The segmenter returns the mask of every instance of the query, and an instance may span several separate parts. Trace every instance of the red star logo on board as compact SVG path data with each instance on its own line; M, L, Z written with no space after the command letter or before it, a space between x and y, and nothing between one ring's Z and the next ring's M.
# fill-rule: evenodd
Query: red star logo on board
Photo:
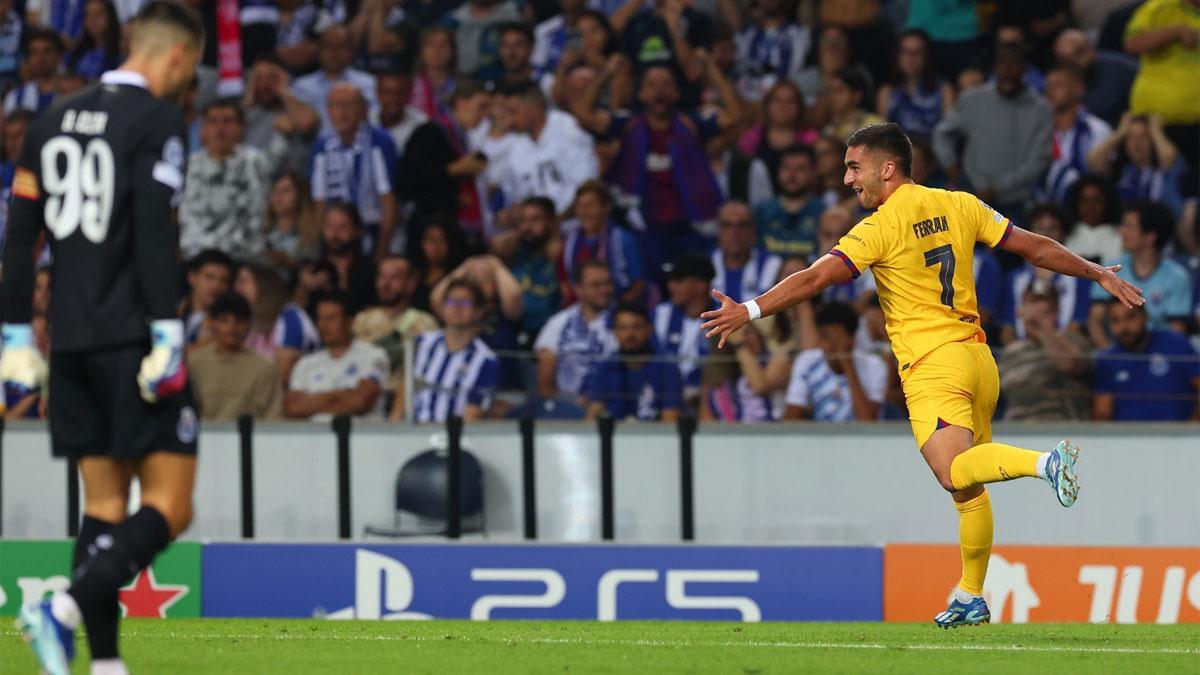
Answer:
M188 592L189 588L185 585L158 584L155 579L152 568L148 568L137 574L131 583L119 590L119 601L124 617L165 618L168 609Z

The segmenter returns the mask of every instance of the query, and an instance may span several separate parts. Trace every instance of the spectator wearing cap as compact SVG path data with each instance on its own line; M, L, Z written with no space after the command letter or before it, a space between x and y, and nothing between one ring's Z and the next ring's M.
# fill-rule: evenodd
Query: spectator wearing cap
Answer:
M576 269L573 288L577 301L569 307L554 314L540 331L534 344L534 349L537 355L537 392L543 398L568 397L578 399L588 393L591 376L599 362L617 349L612 332L610 310L614 296L612 278L604 261L593 259L585 262Z
M457 67L459 72L472 73L489 66L498 59L498 42L497 27L508 22L521 21L522 17L516 2L512 0L469 0L445 16L444 23L454 28L457 51Z
M1098 420L1137 421L1179 421L1200 419L1197 396L1200 389L1200 357L1187 338L1177 332L1151 329L1146 306L1125 307L1119 302L1113 300L1097 306L1105 315L1105 322L1116 343L1096 356L1093 401L1093 417Z
M270 59L262 59L251 68L241 105L245 120L244 143L263 152L269 152L281 136L287 143L284 164L289 171L298 171L307 167L310 144L321 122L318 112L298 99L292 92L288 82L288 73L277 63Z
M365 231L364 250L378 259L392 252L397 211L393 172L397 163L397 151L389 133L367 122L366 102L359 91L347 83L336 83L329 91L328 106L333 132L320 138L314 146L311 164L311 184L317 219L320 223L329 204L344 203L354 205Z
M467 133L483 120L489 99L487 92L474 81L462 80L457 83L452 98L450 114L440 117L434 117L414 131L397 167L398 191L402 197L412 202L417 214L447 216L454 219L467 237L476 245L484 241L489 217L481 177L487 166L487 160L474 146Z
M444 328L419 335L415 346L414 375L416 390L413 395L414 419L418 422L442 422L451 416L458 416L469 422L485 418L492 406L492 398L499 379L499 364L495 354L480 337L483 322L487 312L487 302L481 289L473 280L458 278L449 282L442 296L441 311Z
M809 146L797 145L784 151L781 155L777 177L778 188L774 199L754 205L754 219L758 225L761 244L772 254L784 257L798 255L807 257L818 253L816 247L820 216L826 207L825 201L817 192L817 180L814 151Z
M572 111L586 130L619 138L620 146L608 169L608 182L619 187L622 194L638 199L638 214L645 225L645 256L651 269L656 269L676 251L708 249L708 240L695 226L713 222L722 200L721 188L709 165L705 144L714 137L736 126L741 116L740 102L731 84L709 59L705 59L707 76L721 94L723 107L714 115L684 113L677 107L679 94L674 75L668 67L653 65L643 75L638 95L643 111L636 115L608 112L597 107L600 93L617 68L621 59L614 59L583 100L573 102Z
M618 352L599 364L591 381L588 397L587 415L590 420L606 415L616 420L664 421L671 422L677 421L683 410L683 398L679 367L671 360L664 359L665 354L655 345L653 327L644 307L635 303L619 303L613 313L613 333Z
M352 331L356 339L371 343L384 349L388 356L390 378L385 388L392 393L391 418L397 420L402 419L405 403L404 379L405 354L408 344L420 335L438 329L438 322L430 313L414 308L411 303L420 278L419 269L407 258L392 254L378 263L375 285L378 304L358 312L353 322Z
M357 89L362 96L370 113L374 114L377 108L376 79L373 75L350 67L355 55L351 33L345 26L334 25L321 32L318 53L319 69L315 72L298 78L294 81L292 90L297 98L321 115L321 134L329 134L335 132L327 104L331 91L335 84L345 82Z
M243 143L245 122L239 103L231 99L218 99L205 107L201 129L202 150L192 155L187 164L187 173L182 200L179 206L180 248L185 258L194 256L203 250L216 248L239 260L253 259L263 251L265 242L263 222L272 175L282 160L286 148L282 140L277 138L269 154ZM180 143L176 149L169 140L163 153L184 152Z
M355 308L354 299L347 293L336 290L319 295L315 301L316 323L324 348L300 358L292 372L283 405L284 413L290 418L325 419L338 415L349 415L369 419L384 419L383 389L388 379L388 357L384 350L374 345L353 338L352 327Z
M48 107L57 95L59 72L65 48L62 38L53 30L34 26L25 28L23 36L24 44L24 57L20 70L24 75L24 81L22 85L8 92L4 99L3 111L6 116L22 109L36 113Z
M188 369L201 419L216 421L233 421L244 414L263 420L282 417L282 397L281 382L275 365L244 345L250 326L251 310L247 301L237 293L232 292L219 297L209 311L214 337L212 343L191 351L187 356Z
M1187 333L1186 317L1192 312L1192 280L1184 267L1163 253L1174 229L1174 220L1168 208L1156 202L1137 201L1128 205L1123 214L1119 230L1123 243L1124 253L1116 260L1106 261L1105 265L1121 265L1117 275L1142 289L1146 302L1145 307L1149 328L1153 331L1171 329L1183 334ZM1102 349L1111 343L1104 330L1105 308L1101 302L1110 296L1097 284L1092 286L1091 297L1093 304L1090 314L1089 329L1093 344Z
M1077 28L1069 28L1062 31L1055 40L1054 53L1057 63L1080 72L1084 80L1083 104L1089 113L1096 115L1111 127L1117 124L1122 114L1128 107L1130 91L1138 72L1138 63L1125 54L1097 49L1088 38L1085 32Z
M1084 83L1081 73L1071 68L1059 66L1052 69L1046 74L1045 93L1052 112L1053 128L1051 163L1040 191L1043 199L1059 204L1065 204L1071 187L1088 169L1087 159L1092 149L1107 139L1112 133L1112 128L1105 122L1082 107Z
M1075 421L1090 419L1091 394L1089 384L1089 343L1078 331L1064 331L1060 325L1059 296L1052 285L1032 286L1024 288L1016 315L1022 327L1022 337L1009 341L996 359L1006 402L1003 419L1007 421Z
M758 243L757 229L750 209L742 202L728 202L718 213L718 226L717 249L710 255L714 271L712 286L738 303L753 299L772 287L777 280L782 263L780 257L769 252Z
M1055 330L1077 335L1086 334L1091 300L1091 282L1087 279L1058 274L1036 266L1027 261L1020 266L1008 272L1004 281L1002 309L999 318L1001 328L1000 343L1006 345L1018 339L1026 339L1027 333L1022 304L1030 290L1040 296L1053 294L1054 308L1058 313L1054 325ZM1067 226L1067 214L1055 204L1038 204L1031 208L1028 218L1029 230L1063 244Z
M515 203L528 198L540 196L551 199L558 214L566 212L574 200L577 189L586 181L599 176L599 165L592 137L582 129L574 117L567 113L552 109L540 88L531 82L509 86L504 92L504 103L507 107L516 139L500 166L495 167L495 176L510 201Z
M715 271L708 257L698 252L685 252L678 255L667 269L667 300L657 305L653 313L654 334L663 353L674 357L677 361L684 387L685 398L693 398L700 393L700 361L708 354L708 342L703 335L701 313L713 308L715 304L710 292Z
M964 92L936 128L932 143L938 161L955 183L969 186L978 197L1014 217L1018 217L1036 182L1042 177L1050 162L1053 143L1053 129L1050 108L1042 97L1028 87L1022 79L1027 67L1023 49L1017 45L1005 43L997 46L994 62L995 81Z
M785 420L809 419L826 422L868 421L878 419L880 408L886 397L889 368L880 356L855 349L855 340L859 319L853 307L837 302L824 304L817 312L815 317L819 347L800 352L795 360L787 392Z
M561 260L558 269L559 281L565 285L576 278L579 268L589 260L599 260L607 264L618 301L642 300L646 287L642 253L635 235L626 228L618 226L612 219L613 197L607 185L602 181L594 179L585 182L578 188L572 210L576 219L571 228L564 225L566 233Z

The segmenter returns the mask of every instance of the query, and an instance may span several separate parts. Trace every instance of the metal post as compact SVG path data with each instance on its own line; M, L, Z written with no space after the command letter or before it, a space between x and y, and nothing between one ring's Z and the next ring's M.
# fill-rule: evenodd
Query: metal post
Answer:
M695 419L689 416L679 417L678 426L680 449L680 465L681 525L681 534L684 541L694 541L694 481L693 454L693 438L696 428Z
M613 470L613 449L614 419L606 415L598 419L598 429L600 437L600 478L601 504L601 531L603 540L610 541L614 538Z
M461 438L463 426L462 417L452 416L447 419L448 441L447 480L446 536L451 539L458 539L461 535Z
M73 457L69 457L67 464L67 532L69 537L74 538L78 536L80 524L80 509L79 478L77 461Z
M249 414L238 417L237 423L240 445L240 476L241 498L241 536L246 539L254 539L254 502L253 451L253 419Z
M338 502L339 539L349 539L351 535L350 471L350 446L351 418L347 415L341 415L333 419L332 428L336 436L337 448Z
M528 541L537 539L536 492L534 443L534 427L535 423L533 417L522 417L519 422L519 427L522 440L522 478L524 513L524 536Z

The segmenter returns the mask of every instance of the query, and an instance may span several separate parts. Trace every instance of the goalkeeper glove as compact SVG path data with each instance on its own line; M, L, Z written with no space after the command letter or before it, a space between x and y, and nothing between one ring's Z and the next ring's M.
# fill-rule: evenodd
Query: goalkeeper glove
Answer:
M40 391L47 380L48 372L47 364L33 344L33 332L30 324L4 324L1 330L3 338L3 349L0 353L0 379L3 383L4 393L2 404L10 401L15 404L27 396Z
M149 403L154 403L161 399L178 393L185 388L187 376L186 365L184 361L184 331L182 321L175 319L154 320L151 324L152 347L150 352L143 358L137 379L142 398Z

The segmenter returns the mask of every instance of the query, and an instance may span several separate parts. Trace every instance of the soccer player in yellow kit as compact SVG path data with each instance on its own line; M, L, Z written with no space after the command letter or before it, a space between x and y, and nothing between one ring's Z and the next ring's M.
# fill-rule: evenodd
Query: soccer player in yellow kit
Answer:
M721 308L702 314L707 336L720 335L720 343L752 320L775 314L819 294L825 287L847 281L870 267L874 274L887 331L895 354L917 446L942 487L950 493L958 512L962 575L948 608L933 619L942 628L989 622L991 616L981 595L992 543L993 517L985 484L1023 477L1041 477L1051 486L1063 506L1072 506L1080 489L1074 469L1079 449L1064 440L1048 453L991 442L991 420L999 393L997 368L980 325L973 274L973 250L976 242L1010 251L1047 270L1094 280L1126 306L1143 305L1141 290L1116 276L1119 265L1107 268L1084 260L1053 240L1021 229L971 194L916 186L911 179L912 143L898 125L888 123L859 128L847 141L844 183L854 189L863 208L875 209L808 269L792 274L756 299L739 304L713 289Z

